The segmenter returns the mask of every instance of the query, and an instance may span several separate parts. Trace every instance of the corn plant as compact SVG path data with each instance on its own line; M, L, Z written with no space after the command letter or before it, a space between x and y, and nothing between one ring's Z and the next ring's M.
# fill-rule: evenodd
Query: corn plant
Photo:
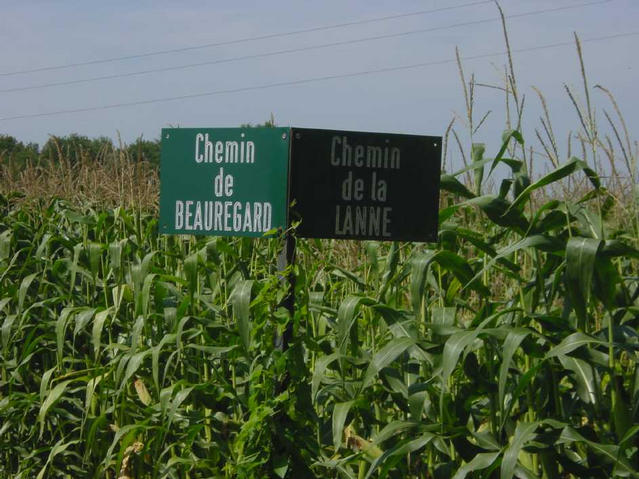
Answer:
M575 157L534 181L527 176L523 161L506 156L511 143L523 144L520 133L510 131L496 157L486 158L477 150L469 167L441 179L445 193L440 211L440 243L424 245L298 241L298 261L289 272L278 271L275 260L282 241L158 236L155 216L136 210L78 208L58 199L44 206L17 205L14 196L3 196L0 229L1 346L0 365L0 474L4 477L213 477L624 477L637 475L637 413L639 401L636 361L639 286L634 233L606 214L610 195L593 169ZM540 190L574 175L583 175L592 187L580 198L533 205L532 200ZM486 167L489 174L501 163L512 171L496 195L468 189L458 178ZM289 273L296 277L294 314L281 306L288 290L281 277ZM293 333L285 350L274 340L290 327Z

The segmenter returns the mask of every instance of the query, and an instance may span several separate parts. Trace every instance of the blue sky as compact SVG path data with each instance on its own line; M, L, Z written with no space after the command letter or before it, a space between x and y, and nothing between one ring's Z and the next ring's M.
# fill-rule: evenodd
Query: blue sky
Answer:
M192 1L28 1L0 0L0 73L165 50L465 4L472 0L312 2L290 1L250 2ZM49 135L119 136L127 143L138 137L157 138L163 126L217 127L262 122L272 113L279 125L437 135L443 134L450 120L458 113L457 128L465 144L470 142L462 120L465 106L456 64L450 63L391 72L112 109L0 121L0 132L25 141L45 142ZM505 51L500 23L495 21L385 39L167 72L72 85L0 93L0 118L248 87L453 59L456 45L464 57ZM478 2L473 6L315 32L73 68L16 75L0 75L0 90L230 58L288 49L497 18L495 4ZM584 39L638 31L639 1L615 0L588 5L596 0L501 0L506 16L565 6L575 8L507 20L512 49L522 49L572 40L574 30ZM535 148L534 129L539 127L540 105L531 87L536 86L546 95L558 141L565 154L568 131L579 129L579 121L563 88L566 83L584 98L575 46L515 53L514 64L520 91L526 95L523 129L529 143ZM584 43L584 53L593 102L599 112L611 108L606 96L591 87L599 83L614 92L632 135L639 126L638 74L636 57L639 35ZM479 86L475 91L477 120L489 111L493 111L473 139L494 148L505 125L504 94L498 90ZM463 62L468 79L473 72L478 83L500 85L506 58L502 55Z

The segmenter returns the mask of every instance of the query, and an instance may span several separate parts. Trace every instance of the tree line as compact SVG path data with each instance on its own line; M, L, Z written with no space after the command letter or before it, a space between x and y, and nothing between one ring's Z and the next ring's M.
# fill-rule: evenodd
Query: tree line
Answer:
M132 161L146 161L157 166L160 162L160 140L146 140L141 137L129 145L122 144L116 145L111 138L103 136L96 138L91 138L73 133L66 136L51 136L42 147L36 143L24 143L9 135L0 134L0 163L10 164L14 167L20 168L30 163L35 164L44 161L60 162L65 161L75 164L82 161L102 161L114 155L122 155Z
M114 155L122 155L131 161L145 161L159 168L160 160L160 139L146 140L141 136L134 142L128 145L121 143L117 146L110 137L103 136L92 138L74 133L64 136L51 136L41 148L37 143L23 143L12 136L0 133L0 164L9 164L14 168L24 168L28 163L35 164L44 161L60 162L65 161L74 164L83 161L102 161ZM276 125L273 113L265 122L256 124L246 123L240 125L241 128L264 127L275 127Z

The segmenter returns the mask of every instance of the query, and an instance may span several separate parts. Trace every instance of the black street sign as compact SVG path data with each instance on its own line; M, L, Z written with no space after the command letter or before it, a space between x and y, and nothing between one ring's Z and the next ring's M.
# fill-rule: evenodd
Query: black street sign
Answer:
M439 188L442 137L293 128L291 140L289 199L293 204L290 213L290 220L302 220L296 232L299 237L319 238L389 240L398 241L431 242L437 241Z

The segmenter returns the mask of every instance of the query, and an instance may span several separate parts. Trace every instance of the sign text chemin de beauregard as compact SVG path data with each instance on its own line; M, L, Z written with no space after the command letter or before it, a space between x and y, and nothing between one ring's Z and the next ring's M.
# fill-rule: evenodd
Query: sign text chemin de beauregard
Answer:
M160 225L162 233L202 234L257 237L274 228L285 230L291 220L301 220L295 234L301 237L417 241L437 241L441 137L291 128L178 129L163 129L162 143Z
M273 228L286 228L287 220L286 192L287 188L289 141L289 128L232 128L212 129L172 128L162 130L160 217L160 229L162 233L260 237Z

